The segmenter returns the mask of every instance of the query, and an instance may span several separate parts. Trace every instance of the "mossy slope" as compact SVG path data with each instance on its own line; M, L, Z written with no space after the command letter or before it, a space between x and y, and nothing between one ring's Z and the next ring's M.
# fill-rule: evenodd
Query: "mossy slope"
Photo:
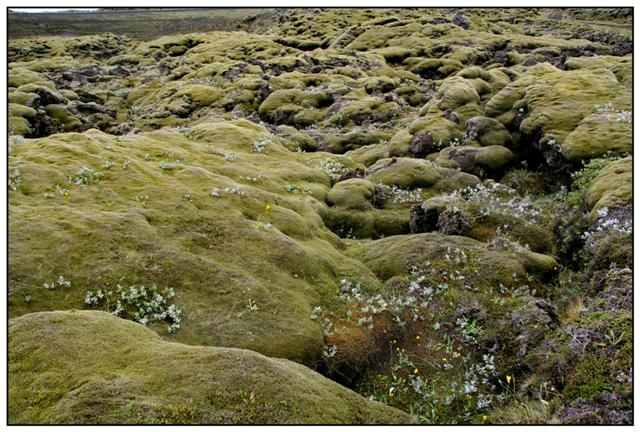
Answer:
M284 423L323 424L408 423L409 416L400 411L366 399L297 363L282 359L268 358L251 351L239 349L189 346L164 341L153 332L141 325L114 317L108 313L92 311L60 311L28 314L9 321L9 423L45 423L68 424L97 423L200 423L211 424L234 423L280 424Z

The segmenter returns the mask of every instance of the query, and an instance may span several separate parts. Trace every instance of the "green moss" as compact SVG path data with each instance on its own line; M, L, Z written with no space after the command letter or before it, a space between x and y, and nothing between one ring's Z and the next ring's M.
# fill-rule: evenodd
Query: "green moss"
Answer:
M385 93L391 91L397 87L397 82L391 78L384 76L381 77L371 78L366 81L364 86L367 93L370 94L374 92L380 92Z
M595 104L603 104L616 97L622 90L611 71L603 70L590 71L586 70L568 71L559 71L550 66L535 65L529 73L544 81L528 86L524 100L528 104L530 115L520 124L520 130L524 133L531 135L540 130L543 134L556 136L560 144L568 134L579 125L584 118L593 112Z
M33 108L39 100L39 96L33 93L27 93L20 91L14 91L8 93L8 102L22 105Z
M51 117L53 124L59 131L63 132L78 131L83 129L82 121L76 116L70 112L67 106L56 104L52 104L45 106L45 112Z
M460 130L460 126L456 123L444 117L443 113L439 113L430 113L413 121L410 128L410 133L413 135L420 131L427 131L438 145L446 145L455 140L462 140L462 134Z
M8 130L11 135L15 135L28 136L32 133L32 129L30 123L26 118L22 117L18 117L8 116Z
M181 330L170 337L164 329L156 329L164 335L186 343L243 347L309 364L317 363L323 342L317 323L307 319L313 307L334 292L337 275L364 270L363 265L340 254L337 237L326 228L319 215L332 182L326 173L305 162L318 155L291 152L260 126L245 120L232 122L209 122L198 125L199 138L191 141L173 128L135 136L113 137L94 130L81 134L61 134L24 143L12 151L10 165L21 170L21 190L11 194L10 238L12 267L9 284L12 288L11 315L15 316L32 311L80 308L87 290L105 289L117 282L174 286L177 297L176 302L186 312ZM104 173L99 183L80 186L69 180L84 166ZM73 280L69 292L42 289L51 272ZM311 190L311 196L287 193L283 187L289 183ZM254 143L269 138L262 152L255 151ZM246 308L250 298L260 307L254 314ZM34 259L48 262L39 271L33 268ZM27 291L33 298L29 304L21 300ZM68 195L57 194L56 185L68 190ZM271 167L267 172L259 168L263 163ZM129 257L123 265L122 253ZM108 159L112 168L103 167ZM56 211L46 211L54 204Z
M307 108L321 108L330 105L332 101L328 95L322 92L308 92L297 89L290 89L288 90L277 90L270 94L259 107L258 112L262 118L272 123L276 123L295 124L295 115ZM312 122L320 119L319 117Z
M411 71L419 75L424 78L439 79L447 77L461 70L463 67L462 63L456 60L442 59L429 59L420 62L413 66L412 65Z
M366 130L356 130L356 131L340 135L326 137L326 146L334 153L343 153L365 146L379 145L384 146L385 142L390 138L389 132L374 130L370 131Z
M371 210L373 207L371 203L374 193L374 184L369 180L355 178L346 180L336 183L327 195L327 201L330 205L349 210L357 210L362 211Z
M382 183L386 185L394 185L404 189L423 188L427 188L436 184L443 176L438 167L433 164L426 161L408 158L394 158L390 159L381 159L367 169L367 173L366 177L374 183Z
M473 117L467 120L465 138L471 140L476 140L483 146L508 146L512 141L511 135L501 123L494 119L486 117Z
M477 175L483 175L489 172L494 172L504 169L513 159L513 155L511 151L505 147L492 145L485 147L461 146L453 147L449 147L442 150L434 162L440 165L453 168L459 167L463 171Z
M577 161L600 157L607 155L624 155L632 152L632 135L631 112L621 109L616 112L607 112L591 114L582 119L575 129L569 133L561 145L561 150L564 157L571 161Z
M611 385L610 381L611 373L610 359L604 356L600 357L588 352L579 362L576 366L574 371L569 378L567 385L564 390L564 394L569 398L573 399L582 398L590 398L602 391L611 389Z
M609 163L591 183L587 190L585 199L587 207L590 211L589 215L589 219L593 221L596 217L598 210L606 207L610 209L614 208L618 206L631 203L632 199L632 181L633 161L632 156Z
M111 58L108 62L109 65L136 65L140 63L141 59L138 55L120 55Z
M22 85L16 89L16 91L26 93L33 93L38 95L41 99L41 103L45 104L56 103L64 103L66 100L58 91L51 87L41 83L31 83Z
M525 250L521 250L518 254L526 270L530 273L545 277L559 274L559 266L556 260L552 257L542 254Z
M607 69L612 71L620 83L626 86L630 86L632 77L632 60L630 56L619 57L609 56L595 56L591 57L569 57L565 63L565 67L569 70L588 69L592 70L599 69Z
M325 225L332 231L341 237L346 238L358 239L375 238L375 219L371 211L359 211L347 210L340 208L329 208L323 218Z
M478 150L478 152L475 157L475 162L481 167L490 170L498 170L503 168L513 160L513 155L511 151L505 147L498 145L489 145Z
M368 400L301 365L282 359L271 359L247 350L192 346L165 342L143 326L117 318L102 312L73 311L31 314L11 320L10 326L9 383L9 422L63 424L198 423L208 424L231 423L279 424L284 423L404 423L409 421L409 416L399 411Z
M185 86L181 86L174 96L178 97L187 96L194 102L197 107L205 107L210 105L217 101L222 97L223 93L218 89L216 87L204 85L187 85Z
M524 267L512 253L504 252L488 251L483 243L464 237L447 235L439 233L424 233L426 234L402 235L382 239L367 243L359 253L363 262L379 277L384 281L394 276L405 274L412 265L421 266L436 262L446 266L446 262L441 261L445 254L457 248L466 252L468 256L474 255L474 259L469 263L465 272L467 283L475 284L476 289L490 291L501 283L506 286L511 284L514 272L519 279L526 274ZM474 270L469 267L473 262Z
M10 102L8 107L9 117L16 117L33 118L37 115L37 111L31 107L16 103L12 103Z
M381 99L377 97L367 97L351 101L343 107L328 120L331 124L342 126L352 123L356 125L368 124L380 122L387 122L395 117L399 113L398 105L393 102L385 102Z
M453 77L443 81L441 85L436 93L435 97L438 101L437 106L442 110L450 109L453 110L468 104L477 104L480 100L477 89L466 80L460 77Z
M33 84L40 84L53 89L53 84L41 74L33 71L29 69L20 67L13 67L9 69L8 80L8 86L17 88L24 85Z

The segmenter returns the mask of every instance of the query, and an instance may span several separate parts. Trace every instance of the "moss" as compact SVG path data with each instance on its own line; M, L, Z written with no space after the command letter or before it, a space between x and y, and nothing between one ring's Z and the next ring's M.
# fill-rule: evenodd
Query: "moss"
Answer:
M459 124L445 117L443 113L438 113L430 113L413 121L410 128L410 133L415 136L418 132L426 133L430 136L433 143L435 144L433 150L435 152L455 141L463 139Z
M595 56L591 57L572 57L567 59L564 66L569 70L588 69L592 70L599 69L608 69L612 71L620 83L626 86L631 86L632 70L632 60L630 56L617 57L611 56Z
M287 90L277 90L270 94L259 107L258 112L262 118L272 123L296 124L295 116L306 108L322 108L331 104L332 100L330 96L322 92L307 92L297 89L291 89ZM321 116L312 120L314 121L320 120Z
M136 65L140 63L141 59L138 55L120 55L111 58L107 64L112 65Z
M16 147L11 156L11 167L19 167L22 173L21 191L11 196L10 236L12 268L9 282L13 292L10 309L13 317L30 311L79 308L87 291L111 285L118 281L175 287L179 306L190 314L181 331L170 337L187 343L244 347L314 365L320 354L323 340L316 323L307 319L313 306L335 290L335 276L365 267L353 260L342 257L335 235L325 227L318 215L331 183L326 173L306 164L307 154L290 152L262 127L245 120L232 122L209 122L198 125L200 139L190 141L173 128L135 136L113 137L93 130L82 134L59 134ZM71 291L65 293L41 288L50 271L73 280ZM99 183L83 186L70 182L83 166L104 172ZM283 187L289 183L311 190L312 196L287 193ZM271 139L262 152L253 151L255 141ZM48 265L34 272L33 259L47 261ZM250 298L261 308L253 314L246 307ZM56 195L56 185L69 190L68 196ZM26 291L34 298L29 305L20 300ZM268 172L258 169L260 163L272 166ZM42 211L54 204L58 211ZM121 261L122 253L129 256L125 265ZM107 159L113 166L109 169L103 168ZM271 212L264 211L267 203L271 204ZM53 194L53 198L44 198L44 192ZM224 159L234 153L238 159ZM101 245L87 249L86 244ZM273 275L263 279L265 271ZM176 169L161 169L170 165Z
M342 108L328 120L332 124L342 126L352 123L356 125L369 124L381 122L385 123L391 120L397 115L399 110L397 104L393 102L385 102L381 99L376 97L367 97L351 101Z
M17 88L16 91L27 93L32 93L37 94L40 98L40 102L42 105L62 103L66 101L65 99L58 91L40 83L31 83L29 84L25 84Z
M543 254L524 250L519 252L518 255L522 262L526 270L530 273L538 275L544 278L559 274L560 266L554 258Z
M8 102L10 103L23 105L32 108L38 104L39 100L39 96L34 93L27 93L20 91L14 91L8 93Z
M584 398L590 398L600 392L611 388L610 379L611 374L610 359L606 357L598 357L591 353L587 353L580 361L571 375L564 390L564 394L571 399Z
M620 112L610 112L591 114L582 119L575 129L569 133L561 145L561 151L564 157L571 161L587 160L607 155L624 155L632 152L632 137L631 112L620 109Z
M483 146L509 146L512 140L511 135L503 125L494 119L486 117L473 117L468 119L466 124L465 139L478 141Z
M440 153L435 161L438 164L449 167L458 167L464 171L470 173L477 175L484 175L488 173L494 173L504 169L512 161L514 156L510 150L505 147L499 146L476 147L468 146L458 146L443 149Z
M344 134L343 135L331 136L326 139L326 144L330 151L334 153L342 153L359 148L363 146L376 145L378 144L383 145L389 138L389 133L385 131L372 130L372 131L365 130L361 131L357 130L356 131Z
M537 64L530 73L546 82L528 86L524 100L527 104L530 112L528 117L522 121L520 128L522 132L532 136L537 129L544 134L557 136L559 144L588 115L592 113L596 104L603 104L607 102L622 90L614 76L610 71L602 70L590 71L586 70L570 71L563 72L549 66L541 67Z
M424 78L437 79L445 78L461 70L463 67L462 63L456 60L442 59L429 59L420 62L413 66L412 65L411 71L419 75Z
M605 207L611 209L622 205L631 203L632 199L632 183L633 161L632 156L609 163L591 183L587 190L585 199L587 207L590 211L589 215L589 219L593 221L596 217L597 211Z
M375 220L372 212L346 210L339 208L329 208L323 219L326 226L332 231L341 237L346 238L358 239L375 238Z
M479 149L479 150L475 157L475 162L481 167L493 171L501 169L508 165L513 159L513 155L511 151L505 147L498 145L490 145Z
M8 108L8 113L10 117L14 117L33 118L37 115L37 111L31 107L16 103L11 103L10 101Z
M32 132L31 126L29 122L26 118L22 117L18 117L8 116L8 128L9 134L13 135L30 136Z
M33 71L29 69L20 67L13 67L9 69L8 80L8 86L17 88L24 85L33 84L40 84L53 89L53 84L41 74Z
M228 423L280 424L285 423L407 423L409 416L397 410L368 400L301 365L282 359L271 359L247 350L193 346L164 342L151 331L138 324L119 319L103 312L72 311L30 314L10 321L9 385L9 423L93 424L172 423L180 422L211 424ZM94 348L87 351L88 344Z
M188 85L184 86L181 86L174 96L177 97L188 96L194 103L196 107L205 107L210 105L219 100L223 96L222 92L213 86L199 85Z
M362 211L371 210L373 207L371 203L374 193L374 184L369 180L353 178L336 183L327 195L327 201L330 205L349 210L357 210Z
M511 284L514 272L519 279L526 274L524 267L514 255L507 252L488 251L483 243L464 237L447 235L439 233L424 233L426 234L402 235L382 239L366 244L359 253L363 262L382 280L387 280L394 276L404 274L412 265L421 266L436 262L446 266L446 262L439 261L447 252L457 248L466 252L468 256L474 255L473 265L477 273L469 267L465 271L468 283L476 283L476 289L491 291L494 285L497 286L501 283L506 286Z
M393 158L391 159L381 159L367 169L366 173L366 177L374 183L382 183L386 185L394 185L404 189L423 188L427 188L436 184L443 176L438 167L428 162L409 158Z
M45 111L51 118L54 126L61 132L80 131L84 129L83 126L82 121L69 110L68 106L56 104L51 104L44 107Z
M396 81L388 77L383 76L381 77L371 78L366 81L364 86L367 93L370 94L374 92L379 92L386 93L398 87Z

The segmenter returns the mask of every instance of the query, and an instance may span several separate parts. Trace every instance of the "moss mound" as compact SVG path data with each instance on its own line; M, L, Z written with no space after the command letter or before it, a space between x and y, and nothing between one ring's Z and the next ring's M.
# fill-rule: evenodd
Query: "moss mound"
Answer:
M103 312L72 311L29 314L10 320L9 380L9 423L103 424L166 423L189 423L221 424L226 423L289 424L408 423L409 416L397 410L368 400L301 365L284 359L271 359L251 351L238 349L190 346L166 342L141 325L120 319Z
M317 362L323 344L319 327L308 318L313 305L335 289L337 274L366 271L360 263L342 257L336 237L324 225L320 216L330 184L329 174L306 162L306 154L291 153L263 128L245 121L204 124L196 128L161 130L151 134L117 138L94 130L81 134L60 134L37 140L28 140L13 149L10 158L11 171L18 170L15 190L11 192L10 240L12 261L11 280L12 289L11 316L39 310L81 308L87 291L114 289L115 283L169 286L176 288L177 302L186 313L182 330L170 336L163 328L157 330L173 339L188 343L249 348L265 354L289 358L311 365ZM64 276L74 284L65 292L42 287L52 274ZM30 267L34 258L49 263L35 273ZM257 170L257 163L273 164L269 171ZM264 268L271 268L271 276L265 277ZM53 204L55 211L44 210ZM30 302L21 301L28 294Z

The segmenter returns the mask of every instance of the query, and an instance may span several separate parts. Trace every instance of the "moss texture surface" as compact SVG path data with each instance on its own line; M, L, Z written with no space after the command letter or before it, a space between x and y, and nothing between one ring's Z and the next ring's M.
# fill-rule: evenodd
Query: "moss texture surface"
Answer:
M10 13L8 51L8 227L9 423L421 423L425 424L550 423L628 424L632 422L632 201L632 12L630 8L501 9L279 8L275 9L140 10L42 16L44 33L17 38L34 27L24 15ZM90 31L87 26L99 19L113 31ZM144 17L158 28L140 28Z

